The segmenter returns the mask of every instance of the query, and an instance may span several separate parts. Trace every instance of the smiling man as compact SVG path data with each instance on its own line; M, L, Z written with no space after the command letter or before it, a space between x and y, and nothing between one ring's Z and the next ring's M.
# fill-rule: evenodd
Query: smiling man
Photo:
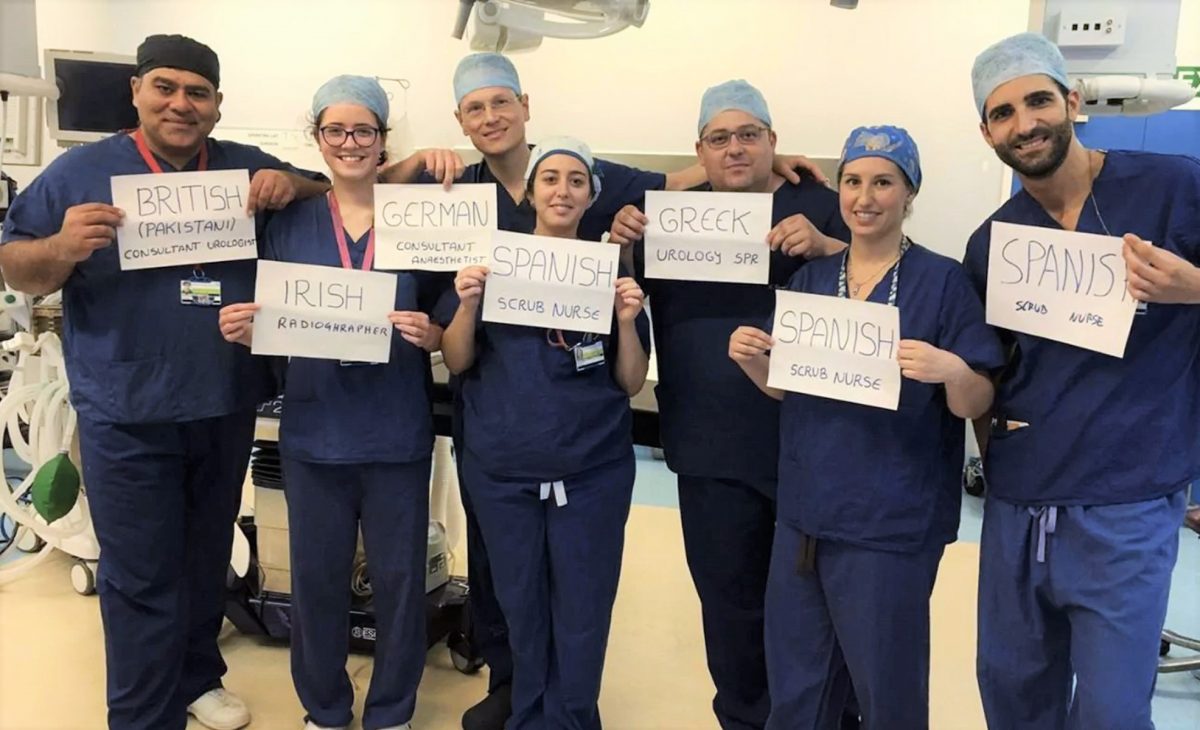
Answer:
M1148 305L1134 320L1123 359L1022 333L1002 332L1013 352L1006 376L999 380L985 463L989 492L985 506L980 567L977 670L986 717L990 728L1122 730L1150 730L1157 657L1188 484L1200 470L1200 306L1200 161L1190 157L1086 149L1073 134L1081 98L1070 87L1062 54L1044 36L1026 32L987 48L975 61L972 78L983 137L1024 186L971 236L964 263L980 294L986 298L992 221L1122 237L1130 293Z
M108 725L113 729L181 730L189 713L216 730L233 730L251 721L245 705L221 686L226 666L218 649L233 528L252 441L256 404L269 397L265 367L251 359L248 350L223 342L217 326L218 298L192 296L190 282L200 278L191 265L122 272L114 242L125 213L111 205L111 178L116 175L247 168L252 176L247 207L254 211L278 208L326 189L256 148L209 139L220 114L219 61L211 48L181 35L149 36L137 51L137 75L131 81L139 128L63 153L11 204L0 241L0 266L8 286L37 296L63 289L65 359L78 426L87 499L102 552L98 585L106 645ZM250 301L254 294L255 261L206 263L202 280L230 301Z

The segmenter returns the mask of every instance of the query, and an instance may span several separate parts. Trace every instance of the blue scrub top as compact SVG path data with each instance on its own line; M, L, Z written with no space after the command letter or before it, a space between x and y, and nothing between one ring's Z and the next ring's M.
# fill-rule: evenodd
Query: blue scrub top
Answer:
M1148 500L1184 488L1200 469L1200 306L1152 304L1135 317L1123 360L1023 333L1001 333L1017 350L998 389L996 410L999 420L1023 421L1030 426L1014 430L994 428L985 462L990 493L1020 504L1099 505ZM1084 203L1077 231L1116 236L1131 232L1196 264L1200 262L1200 159L1140 152L1110 151L1093 185L1093 199ZM1058 229L1062 227L1023 189L996 211L970 238L964 262L976 289L985 297L992 220Z
M577 235L580 240L599 241L604 233L608 232L618 211L626 205L643 206L646 190L660 190L665 188L666 178L665 174L645 171L597 158L596 162L602 177L601 192L597 199L585 213L581 221ZM457 183L494 183L497 190L497 217L499 230L531 234L536 224L536 214L528 199L524 197L518 204L508 193L484 161L469 165ZM436 182L428 173L423 173L418 182L431 184Z
M217 324L219 307L188 306L180 303L180 283L194 274L190 266L121 271L116 243L78 263L63 287L63 344L72 402L80 416L99 422L122 423L180 422L220 416L254 407L273 394L266 362L253 359L246 348L223 341ZM0 242L44 238L59 232L67 208L86 203L111 204L111 176L150 173L129 134L118 134L99 142L74 148L57 157L11 205ZM210 170L249 168L251 176L260 169L297 170L255 147L209 139L207 143ZM223 302L252 301L257 264L251 260L204 264L204 275L221 283ZM260 237L267 216L259 215L256 222ZM183 169L197 170L198 156ZM174 169L160 159L163 170Z
M390 360L387 364L363 364L344 366L335 360L291 357L286 370L283 413L280 428L280 452L288 458L321 463L405 463L429 458L433 443L430 359L424 350L407 342L397 330L392 337ZM295 203L276 215L268 226L264 240L263 258L294 263L339 267L341 263L326 195ZM431 311L442 291L442 278L422 272L398 272L395 311ZM351 262L356 269L361 268L369 232L356 241L346 234Z
M875 549L910 552L954 541L959 524L965 424L947 408L945 387L902 378L899 409L895 411L803 394L787 392L781 406L778 502L778 518L809 535ZM914 244L900 261L897 301L902 339L918 339L958 355L975 371L991 371L1004 365L1003 349L995 332L986 324L982 305L960 263ZM842 255L812 261L792 277L787 289L836 297ZM894 266L874 288L867 301L887 304Z
M614 378L619 336L615 312L611 334L599 336L605 356L603 363L578 372L573 352L549 344L555 339L547 329L483 322L481 308L476 329L476 361L460 378L465 448L479 461L484 471L494 477L546 481L567 479L628 456L632 448L632 414L629 397ZM649 323L644 310L634 322L643 350L650 352ZM598 336L565 330L562 336L568 347Z
M742 284L645 279L643 245L639 243L634 250L638 274L650 301L659 376L656 394L660 419L660 433L668 466L676 473L709 478L735 479L773 485L778 461L779 404L758 389L728 356L729 337L739 325L762 326L774 309L774 289L785 285L806 259L772 252L769 286ZM822 233L847 242L851 236L840 214L837 193L806 177L799 185L785 182L773 195L772 226L796 214L804 214ZM712 190L707 183L696 190Z

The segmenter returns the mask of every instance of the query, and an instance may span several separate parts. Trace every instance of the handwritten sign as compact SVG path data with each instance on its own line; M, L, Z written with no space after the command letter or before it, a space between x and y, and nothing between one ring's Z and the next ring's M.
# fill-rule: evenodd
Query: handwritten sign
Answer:
M611 331L620 248L616 245L496 231L493 235L490 269L483 295L483 321L607 334Z
M472 184L456 185L448 191L438 185L380 185L375 187L376 266L383 269L408 270L457 271L466 266L487 263L492 231L497 229L496 198L496 184Z
M247 170L214 171L116 176L111 178L112 204L126 212L123 223L117 230L121 270L131 270L257 258L257 246L254 218L246 213L249 189L249 174Z
M262 306L255 316L252 345L253 354L303 357L357 362L388 363L394 328L387 315L395 309L397 279L395 274L262 260L258 264L255 301Z
M1042 337L1117 357L1123 356L1138 302L1127 291L1121 238L998 222L992 222L989 258L986 311L987 322L995 326Z
M701 281L767 284L769 280L770 252L766 239L771 228L772 196L766 193L694 192L649 191L646 195L646 214L649 220L645 234L645 269L647 278Z
M902 377L896 355L900 340L899 309L888 305L834 297L777 290L773 334L775 342L771 352L768 385L781 389L897 411Z

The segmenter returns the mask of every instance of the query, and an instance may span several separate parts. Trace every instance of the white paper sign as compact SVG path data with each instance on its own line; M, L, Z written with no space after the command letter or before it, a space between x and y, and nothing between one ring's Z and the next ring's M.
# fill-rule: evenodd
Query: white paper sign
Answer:
M492 231L497 229L497 186L493 184L457 184L447 191L439 185L423 184L404 185L380 184L375 187L376 268L402 270L457 271L468 265L487 264Z
M777 290L773 334L775 342L771 352L768 385L772 387L893 410L898 408L901 384L901 375L897 355L900 340L899 311L895 306L828 296Z
M646 196L645 269L647 278L761 284L769 283L770 251L766 239L771 228L772 196L768 193L688 192L647 191Z
M121 270L131 270L257 258L257 245L254 218L245 212L249 197L249 172L244 169L116 176L111 178L113 205L125 211L125 218L117 233Z
M1138 302L1127 291L1121 238L998 222L992 222L988 270L986 320L992 325L1066 343L1117 357L1123 357Z
M258 263L255 300L261 307L254 319L252 350L254 354L330 359L355 362L387 363L394 329L387 316L395 309L397 278L394 274L263 260Z
M616 245L496 231L493 235L490 269L483 294L483 321L522 325L604 334L611 331L620 248Z

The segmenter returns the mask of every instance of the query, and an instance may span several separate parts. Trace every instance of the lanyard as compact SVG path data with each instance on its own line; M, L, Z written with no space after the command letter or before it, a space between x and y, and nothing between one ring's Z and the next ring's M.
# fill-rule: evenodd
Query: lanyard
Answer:
M343 268L350 269L354 268L351 261L342 218L339 205L332 189L327 195L334 231ZM375 232L373 226L370 230L362 265L362 271L369 271L372 267L375 248Z
M898 279L901 259L911 246L911 241L907 236L903 236L898 257L892 271L892 275L887 302L888 306L896 306L898 291ZM849 247L844 252L839 274L837 296L841 298L849 298L847 279L847 271Z
M131 135L140 154L143 159L152 172L156 174L162 174L163 170L149 148L141 131L140 128L131 133ZM202 145L199 152L198 171L206 171L208 167L208 161L207 140Z

